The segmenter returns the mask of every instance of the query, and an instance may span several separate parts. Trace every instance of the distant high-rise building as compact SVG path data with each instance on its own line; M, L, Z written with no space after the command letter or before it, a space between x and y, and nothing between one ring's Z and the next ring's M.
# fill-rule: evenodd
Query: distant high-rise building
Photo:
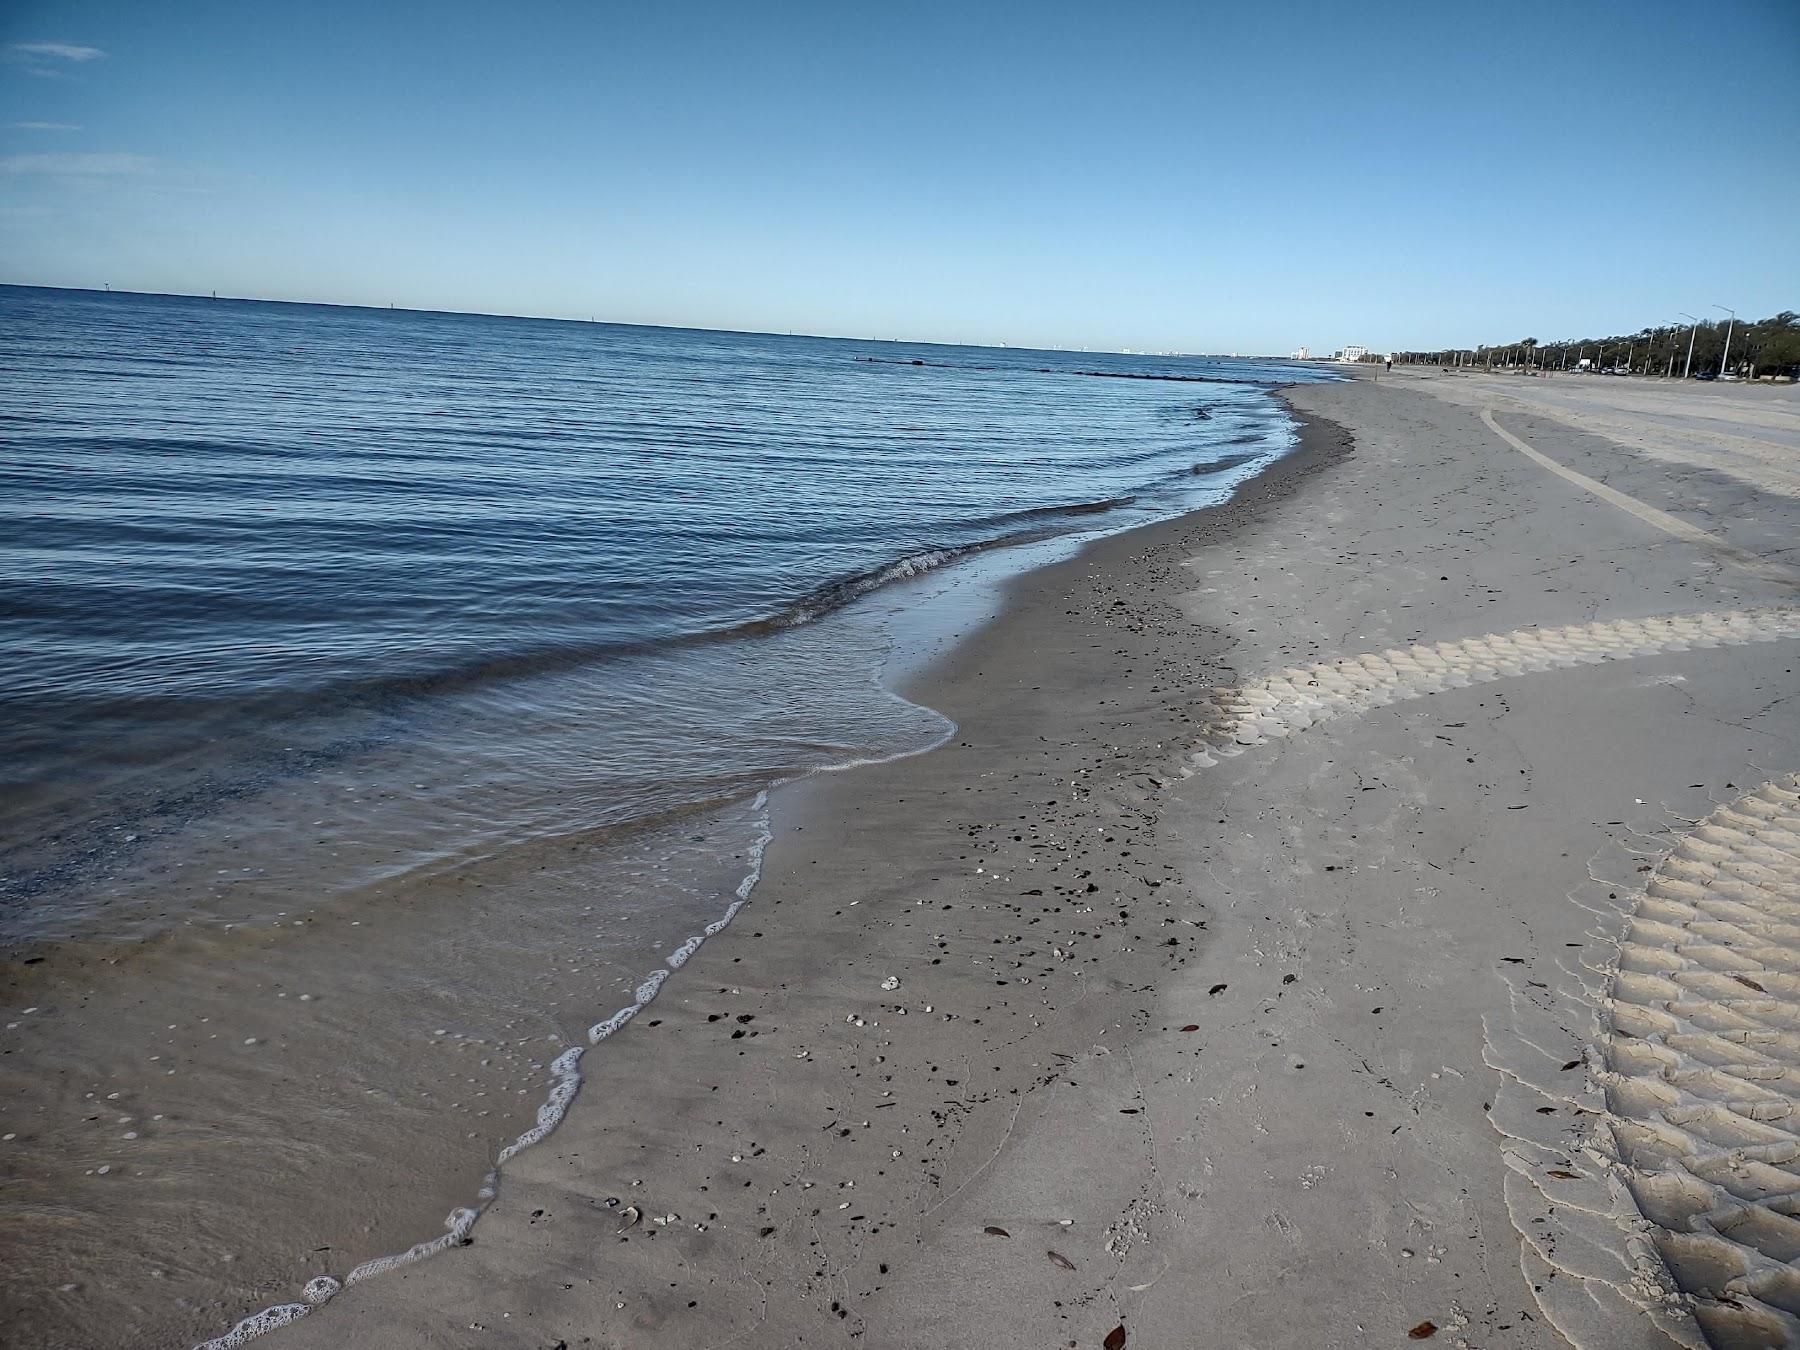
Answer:
M1308 347L1302 346L1292 353L1292 359L1297 360L1306 360L1310 359L1310 351Z
M1355 362L1361 360L1368 355L1368 350L1365 346L1349 345L1342 349L1340 360L1347 362Z

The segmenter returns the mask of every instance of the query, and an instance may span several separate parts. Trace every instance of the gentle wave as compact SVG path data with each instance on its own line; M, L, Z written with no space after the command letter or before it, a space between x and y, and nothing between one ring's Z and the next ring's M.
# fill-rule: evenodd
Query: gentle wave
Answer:
M0 406L13 453L0 463L0 563L11 583L0 618L1 932L45 956L33 980L99 941L121 954L96 966L87 997L169 1016L32 1022L6 1066L35 1131L11 1147L30 1176L106 1208L103 1235L33 1232L20 1305L38 1339L93 1344L141 1308L239 1299L233 1273L283 1278L261 1204L280 1194L284 1224L319 1223L345 1194L384 1186L411 1157L451 1157L444 1207L393 1193L373 1221L372 1260L339 1268L219 1340L234 1346L357 1281L464 1239L488 1195L435 1219L563 1118L593 1045L627 1023L748 898L762 844L748 848L747 805L775 783L928 748L947 724L884 689L881 664L904 606L856 602L981 554L1113 532L1213 502L1292 443L1291 423L1262 390L1290 369L1219 361L957 349L150 297L75 295L0 287ZM66 1063L113 1063L192 1121L226 1121L254 1148L193 1167L180 1139L147 1131L113 1148L168 1160L151 1196L134 1171L82 1172L92 1127L58 1089ZM281 1020L282 1054L327 1056L332 1082L269 1074L274 1053L164 1023L256 1020L276 952L288 987L312 988L327 1013ZM152 1285L133 1255L182 1239L160 1226L176 1210L247 1260ZM396 987L454 999L443 1056L485 1046L480 1061L442 1059ZM249 1163L299 1139L321 1166L272 1178ZM442 1101L445 1066L458 1064L483 1101ZM432 1102L394 1133L366 1082L386 1101ZM160 1072L170 1037L205 1071ZM80 1297L45 1300L30 1292L79 1278ZM924 377L868 356L947 363ZM593 1006L596 991L630 987L624 1005ZM0 1204L0 1225L32 1221Z
M780 609L725 623L655 638L549 644L426 671L322 683L306 691L311 697L332 702L445 693L602 662L608 659L757 636L816 621L885 586L915 578L965 558L1087 527L1087 519L1135 505L1138 496L1121 496L1092 501L1024 509L970 523L1009 529L965 543L921 547L864 570L827 580ZM150 692L129 699L75 698L89 713L129 711L157 717L179 709L201 710L221 700ZM1174 471L1146 484L1146 489L1160 488L1189 477L1227 472L1268 456L1239 453ZM36 707L42 699L43 689L0 689L0 710ZM15 617L45 617L52 607L27 599L14 612Z

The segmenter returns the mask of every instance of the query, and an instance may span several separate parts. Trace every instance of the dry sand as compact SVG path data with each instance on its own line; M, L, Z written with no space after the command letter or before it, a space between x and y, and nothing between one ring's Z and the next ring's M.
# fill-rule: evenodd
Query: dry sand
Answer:
M1382 378L1424 383L1440 396L1471 406L1514 410L1554 419L1572 428L1596 434L1666 465L1703 467L1742 480L1763 491L1800 496L1800 385L1707 383L1659 379L1606 377L1547 373L1533 376L1486 375L1470 370L1447 375L1431 367L1403 367Z
M470 1245L353 1287L267 1342L276 1346L1113 1346L1306 1347L1395 1344L1639 1346L1778 1343L1795 1330L1793 1071L1800 976L1798 591L1774 557L1796 537L1796 504L1750 476L1642 454L1551 419L1501 409L1499 425L1561 466L1689 522L1717 542L1678 536L1519 453L1461 403L1418 378L1293 389L1307 444L1230 506L1110 540L1016 583L1005 611L909 690L960 725L942 750L789 789L752 907L584 1065L588 1079L561 1129L512 1162Z

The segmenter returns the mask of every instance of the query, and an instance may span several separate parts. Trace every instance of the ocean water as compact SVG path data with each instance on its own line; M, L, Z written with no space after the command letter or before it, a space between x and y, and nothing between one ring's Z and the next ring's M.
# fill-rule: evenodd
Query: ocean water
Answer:
M767 827L766 789L796 775L929 748L948 724L892 692L883 675L917 580L1032 556L1023 546L1121 528L1216 501L1294 443L1268 385L1319 375L1281 363L945 347L440 314L0 287L0 938L6 945L0 1239L26 1256L0 1302L0 1316L51 1343L128 1344L127 1326L159 1328L171 1344L220 1332L244 1313L432 1237L449 1208L476 1207L506 1149L556 1117L581 1050L601 1040L749 896Z

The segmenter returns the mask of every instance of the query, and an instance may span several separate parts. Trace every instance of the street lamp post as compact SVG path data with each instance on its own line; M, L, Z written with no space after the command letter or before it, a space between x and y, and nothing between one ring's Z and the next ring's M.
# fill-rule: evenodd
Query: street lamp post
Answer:
M1698 318L1684 312L1678 312L1680 316L1690 320L1693 325L1690 330L1690 342L1684 366L1684 379L1689 378L1691 371L1691 364L1695 338L1697 331Z
M1728 322L1728 330L1721 362L1720 373L1721 379L1725 376L1728 366L1729 351L1733 327L1735 322L1735 311L1723 306L1715 304L1712 306L1730 314Z

